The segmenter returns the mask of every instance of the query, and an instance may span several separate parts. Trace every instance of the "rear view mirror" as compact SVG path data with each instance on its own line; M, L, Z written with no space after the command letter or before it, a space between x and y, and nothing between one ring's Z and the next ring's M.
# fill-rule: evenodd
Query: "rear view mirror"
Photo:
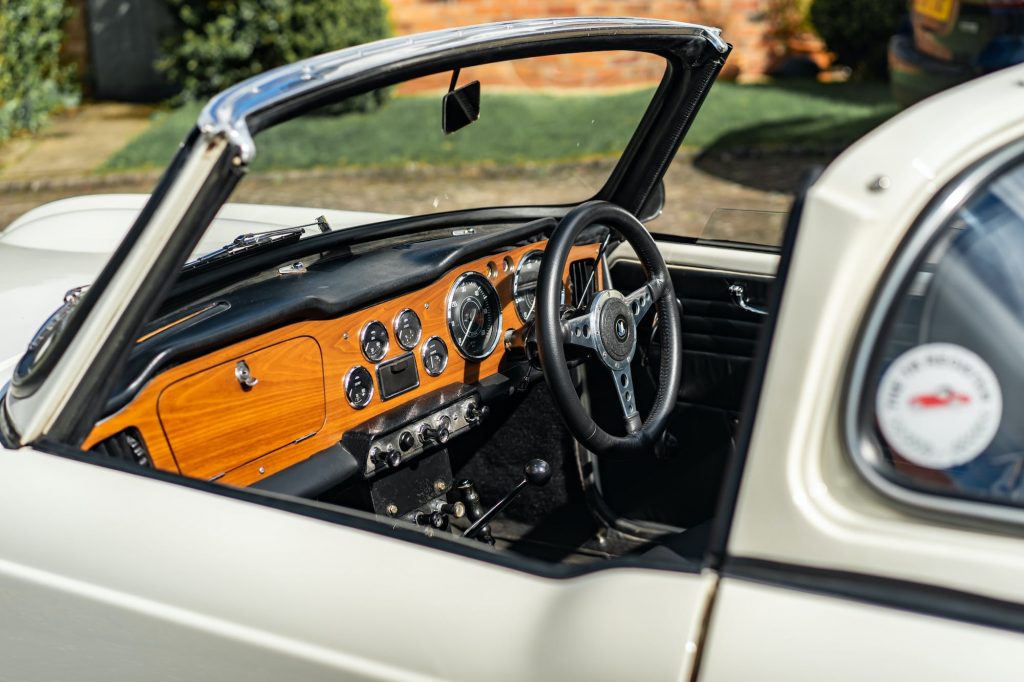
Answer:
M442 127L445 134L450 134L467 126L479 118L481 86L479 81L474 81L464 86L451 90L444 95L442 111Z

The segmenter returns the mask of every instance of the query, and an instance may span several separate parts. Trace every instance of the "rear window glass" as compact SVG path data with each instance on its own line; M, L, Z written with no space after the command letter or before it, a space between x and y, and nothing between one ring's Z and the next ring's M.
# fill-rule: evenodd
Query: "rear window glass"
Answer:
M1024 505L1024 422L1014 412L1024 399L1024 166L1017 166L991 180L945 223L906 280L881 332L862 398L863 427L869 431L866 447L859 454L878 472L898 484L931 494L1018 507Z

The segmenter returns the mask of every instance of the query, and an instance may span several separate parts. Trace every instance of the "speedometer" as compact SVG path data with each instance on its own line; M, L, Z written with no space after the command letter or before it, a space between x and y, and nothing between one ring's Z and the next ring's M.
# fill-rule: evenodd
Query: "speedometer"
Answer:
M515 272L513 280L513 295L517 313L523 323L530 323L535 316L537 282L539 275L539 271L543 257L543 251L533 250L526 254L521 260ZM563 284L560 288L560 305L565 303L565 288Z
M447 306L447 320L449 331L459 353L467 359L478 360L485 358L493 352L499 340L502 322L501 307L497 292L484 275L474 272L460 274L448 295Z

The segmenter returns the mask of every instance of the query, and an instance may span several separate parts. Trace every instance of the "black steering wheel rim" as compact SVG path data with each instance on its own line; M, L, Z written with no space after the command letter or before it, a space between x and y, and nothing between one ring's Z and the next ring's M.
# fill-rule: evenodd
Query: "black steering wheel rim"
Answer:
M565 215L551 236L540 269L537 287L537 336L539 361L563 421L577 440L595 454L630 454L649 453L665 431L679 391L682 359L680 315L668 268L653 238L640 221L619 206L603 201L591 201L574 208ZM571 248L582 231L595 224L614 229L633 247L647 277L645 285L627 297L614 290L604 290L595 298L587 314L563 321L559 303L562 277ZM600 361L613 372L618 399L623 407L627 436L611 435L596 424L582 404L568 369L565 348L566 343L586 346L596 352ZM629 399L635 398L629 365L637 346L636 323L652 305L657 308L662 347L656 398L647 419L641 421Z

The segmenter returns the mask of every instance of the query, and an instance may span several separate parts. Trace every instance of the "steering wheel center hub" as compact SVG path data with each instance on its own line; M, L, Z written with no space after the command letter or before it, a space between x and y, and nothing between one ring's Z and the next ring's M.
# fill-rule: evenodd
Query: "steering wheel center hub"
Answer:
M606 364L613 365L629 361L634 353L636 337L635 325L632 313L629 307L618 292L608 291L601 301L597 301L596 312L596 326L599 337L598 342L599 346L607 355Z

